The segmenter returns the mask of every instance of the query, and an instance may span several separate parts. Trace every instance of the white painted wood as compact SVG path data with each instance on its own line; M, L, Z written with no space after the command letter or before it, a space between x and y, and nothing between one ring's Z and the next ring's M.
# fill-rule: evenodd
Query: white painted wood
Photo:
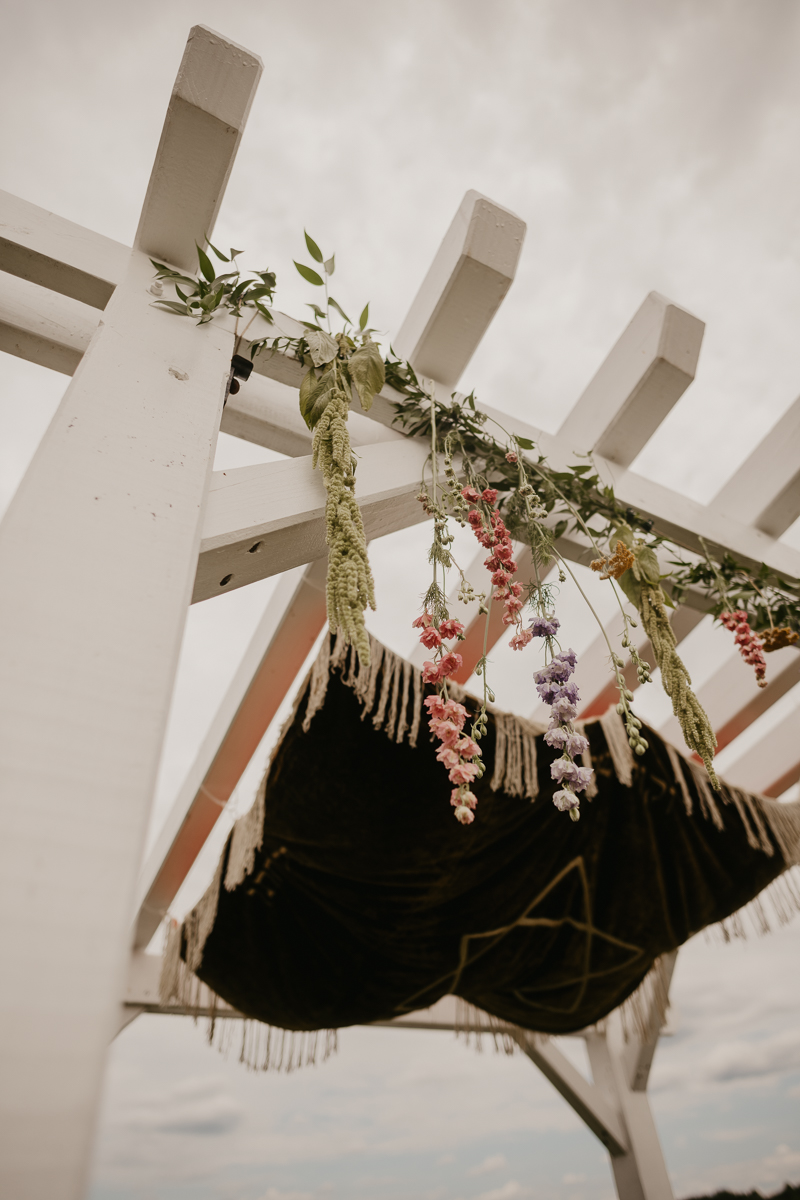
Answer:
M210 484L193 603L322 557L326 553L324 515L326 494L320 472L312 469L310 457L214 473ZM428 451L423 442L405 439L360 447L355 494L360 504L368 540L428 519L416 499ZM259 542L264 543L257 552L252 549Z
M770 727L768 736L756 746L740 752L736 757L736 744L732 745L726 755L725 765L721 767L721 773L726 782L746 790L758 793L767 788L797 764L798 758L798 730L800 726L800 716L795 709Z
M248 381L242 385L238 394L229 396L223 415L221 427L223 432L293 457L309 456L312 449L312 435L300 413L297 390L254 371ZM389 429L356 411L351 411L348 424L351 443L354 447L382 442L404 440L404 435L397 430Z
M559 429L558 438L580 453L594 451L611 461L624 466L630 465L694 378L704 330L704 323L658 293L651 291Z
M418 374L435 379L447 388L455 387L504 298L514 278L526 230L525 223L513 213L476 191L468 190L393 343L397 354L410 362Z
M77 300L62 296L27 280L9 275L0 275L0 350L67 375L74 374L98 326L97 310Z
M646 1091L631 1091L626 1077L624 1048L619 1013L615 1012L604 1024L605 1029L598 1028L586 1033L585 1037L594 1083L614 1112L619 1116L627 1135L628 1152L620 1155L611 1154L611 1167L620 1200L673 1200L673 1194Z
M98 309L104 309L117 283L125 276L130 255L130 247L89 230L0 189L0 270L67 296Z
M713 502L713 506L739 522L752 524L772 537L780 537L800 515L800 398L798 398L718 493Z
M618 466L596 454L595 462L603 478L614 481L615 492L621 503L656 521L663 532L690 551L702 553L701 537L718 553L730 552L747 566L756 567L763 561L784 578L800 580L800 552L766 533L734 519L717 509L697 503L630 470L620 471ZM37 356L37 346L47 346L48 339L67 349L68 354L60 357L63 364L74 363L76 347L85 344L85 331L79 344L79 332L71 329L75 312L62 307L70 302L54 293L46 293L49 313L53 314L45 330L41 332L28 294L22 306L8 289L21 287L25 282L0 275L0 312L12 328L32 331L36 335L27 341L21 334L17 337L18 353L34 361L50 364ZM511 431L534 440L555 469L561 470L574 461L573 448L559 436L544 433L517 417L482 403L482 408ZM279 382L299 383L302 372L297 361L277 355L257 359L256 370ZM392 389L386 388L373 404L367 418L390 427L394 415L391 406ZM585 556L585 549L578 550L566 539L563 544L564 553L578 561ZM67 364L55 368L69 372ZM292 428L292 418L288 418L287 427ZM88 332L88 324L83 322L82 328Z
M598 1087L586 1080L553 1043L549 1037L530 1033L516 1036L518 1043L524 1052L545 1076L613 1156L625 1155L628 1150L627 1133L618 1113L609 1103Z
M102 326L77 372L0 527L0 890L4 911L17 914L0 928L0 956L12 987L0 1003L0 1144L0 1194L57 1200L81 1194L106 1043L116 1017L132 897L199 544L203 503L231 354L231 336L211 326L199 331L150 306L150 264L135 254L129 275L112 296Z
M263 67L262 59L204 26L192 27L170 100L134 243L135 247L152 257L184 270L196 271L197 264L196 244L212 233Z
M231 334L214 325L199 329L151 306L152 268L143 253L132 253L126 278L118 287L0 528L0 904L16 918L0 927L0 956L9 985L0 994L0 1194L32 1200L75 1200L83 1192L107 1042L118 1021L133 892L199 547L203 506L232 352ZM200 180L194 194L205 194L216 163L196 140L193 161L156 162L139 245L153 250L163 214L189 208L186 171ZM169 154L172 135L209 90L184 58L183 80L196 79L197 97L179 85L160 149ZM201 66L220 95L228 90L206 47ZM233 86L221 110L236 132L233 98L242 91ZM170 257L178 246L167 238L160 246ZM236 146L227 136L227 169Z
M237 784L325 624L325 559L288 572L280 581L260 621L144 867L137 888L137 915L133 946L145 947L153 936Z
M646 1090L652 1065L662 1028L660 1007L653 996L647 1022L648 1035L643 1039L634 1033L629 1035L629 1041L623 1045L622 1057L627 1085L634 1092L642 1092ZM662 969L664 983L668 994L677 960L678 951L674 950L665 955Z

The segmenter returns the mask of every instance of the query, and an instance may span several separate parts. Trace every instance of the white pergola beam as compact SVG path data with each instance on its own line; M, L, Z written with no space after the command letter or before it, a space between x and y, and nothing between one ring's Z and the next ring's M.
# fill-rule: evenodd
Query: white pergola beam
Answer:
M209 491L193 598L194 603L325 556L325 491L320 472L312 469L310 457L213 473ZM428 519L416 499L428 450L422 441L403 439L360 447L355 493L359 503L368 540Z
M752 570L763 562L785 579L800 580L800 552L775 537L727 515L715 507L704 506L628 469L620 472L619 466L596 454L595 463L603 478L613 479L618 501L656 522L662 532L693 553L703 554L702 538L718 553L729 552ZM53 293L47 293L49 318L45 330L41 328L27 293L21 308L8 282L16 289L25 282L0 277L0 318L3 313L12 333L5 335L0 319L0 340L5 336L10 351L47 365L43 358L34 357L38 348L44 347L43 354L50 353L49 344L62 345L70 352L62 360L73 363L89 328L87 321L74 328L76 313L65 308L63 320L55 318L60 306L69 302ZM562 471L574 460L573 447L559 435L547 434L514 415L483 405L489 416L495 416L509 431L534 440L553 468ZM277 354L263 354L256 359L256 371L291 386L298 386L303 371L296 359ZM368 418L382 424L391 426L393 390L387 387L374 403ZM585 557L585 551L571 553L570 557ZM67 330L63 336L58 332L62 326Z
M211 237L263 67L262 59L204 26L198 24L191 29L171 97L133 246L151 257L183 270L197 270L196 245Z
M144 867L139 881L134 946L143 949L153 936L259 744L325 624L325 562L320 561L305 568L297 567L282 578L264 613Z
M69 376L75 373L98 326L97 310L78 300L60 295L24 278L10 275L0 276L0 350Z
M125 275L131 249L112 239L96 233L0 189L0 270L98 309L104 309L115 287Z
M397 354L411 363L417 374L434 379L446 388L455 387L513 282L526 231L525 223L511 211L471 189L466 194L423 281L406 318L393 342Z
M798 758L798 713L794 710L772 726L766 738L756 746L742 751L724 770L725 781L744 790L760 793L796 765Z
M780 537L800 515L800 397L756 447L742 465L718 493L712 505L736 520L752 524L772 537Z
M234 340L223 328L196 329L151 306L152 267L143 253L136 252L0 526L0 902L15 918L0 927L0 957L9 986L0 992L0 1194L34 1200L75 1200L85 1182L108 1036L116 1024L128 949L131 901L154 787L200 539L202 512ZM219 146L195 144L194 175L219 176ZM175 185L177 208L187 195L180 173L157 158L153 173ZM226 142L226 173L234 145ZM190 96L174 101L188 108Z
M628 466L648 441L694 378L704 331L703 322L656 292L651 291L559 429L558 438L580 453L594 452L619 465Z

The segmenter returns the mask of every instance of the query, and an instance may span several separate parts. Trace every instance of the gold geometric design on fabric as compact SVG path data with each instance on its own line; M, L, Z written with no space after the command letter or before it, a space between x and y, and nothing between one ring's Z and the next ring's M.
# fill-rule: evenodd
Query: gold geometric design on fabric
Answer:
M579 987L572 1006L549 1006L527 998L524 994L527 989L514 989L513 993L519 1001L533 1008L562 1012L576 1011L582 1000L590 979L606 976L626 969L644 954L644 948L626 942L596 927L593 922L591 895L583 857L578 856L565 866L527 906L517 918L508 924L489 931L463 935L460 941L459 963L452 974L444 975L405 1001L394 1011L404 1013L420 1008L419 998L449 979L448 995L454 993L465 970L486 954L516 928L537 926L552 928L567 925L586 933L583 969L577 978L536 990L560 990L572 986ZM559 918L530 917L531 913L565 877L576 871L580 879L584 911L584 920L578 920L569 915ZM592 946L595 939L631 952L624 961L613 967L591 971ZM471 943L489 939L488 943L472 955Z

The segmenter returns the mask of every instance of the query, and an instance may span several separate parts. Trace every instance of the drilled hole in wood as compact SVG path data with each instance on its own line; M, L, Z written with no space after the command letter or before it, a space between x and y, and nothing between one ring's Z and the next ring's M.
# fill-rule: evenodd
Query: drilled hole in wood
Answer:
M264 544L262 540L259 540L250 547L248 552L252 554L258 553L262 548Z
M223 587L227 585L231 580L233 578L233 574L228 574L222 578L220 582L220 586Z

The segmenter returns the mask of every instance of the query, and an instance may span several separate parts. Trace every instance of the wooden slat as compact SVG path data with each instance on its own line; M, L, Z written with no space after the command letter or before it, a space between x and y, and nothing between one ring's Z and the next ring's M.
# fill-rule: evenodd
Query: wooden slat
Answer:
M798 755L798 729L800 725L800 715L795 709L770 727L768 736L756 746L742 751L739 756L722 768L722 775L726 781L748 791L763 792L765 788L774 787L776 783L794 769ZM736 748L735 742L729 751L734 752Z
M0 190L0 270L98 309L105 307L114 289L127 270L131 249L114 240L89 230L9 193Z
M476 191L468 191L393 342L398 355L408 360L419 374L435 379L446 388L455 387L509 289L514 278L526 230L525 223L513 213Z
M98 316L95 309L77 300L60 295L25 279L0 274L0 350L69 376L74 374L98 326Z
M325 556L325 492L320 472L312 469L310 457L215 472L210 483L193 598L193 603ZM423 442L405 439L360 447L356 491L368 539L407 527L427 519L416 498L427 450Z
M140 879L134 946L145 947L158 927L237 784L325 624L325 562L293 570L281 580L262 617L146 863Z
M558 438L580 453L593 451L618 464L628 466L651 437L694 378L704 330L703 322L656 292L651 291L559 429Z
M196 243L203 245L205 236L211 237L263 67L261 58L204 26L198 24L191 29L171 97L153 169L145 197L133 246L150 256L183 270L197 270Z
M800 780L800 761L796 761L789 769L785 771L769 785L763 789L763 794L768 797L776 798L780 796Z
M774 537L778 537L788 529L800 515L800 397L766 435L713 500L713 506L738 521L754 524L757 528Z

